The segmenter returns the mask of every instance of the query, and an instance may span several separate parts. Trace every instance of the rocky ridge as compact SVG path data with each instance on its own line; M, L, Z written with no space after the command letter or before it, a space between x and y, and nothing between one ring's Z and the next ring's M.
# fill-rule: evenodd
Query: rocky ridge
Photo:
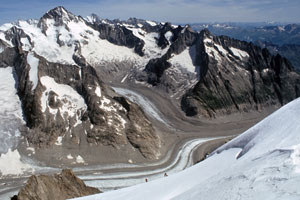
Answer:
M143 156L149 159L157 159L160 154L161 139L155 131L151 123L139 106L118 95L103 83L94 69L81 54L80 42L68 43L60 39L59 31L62 27L69 29L66 25L75 26L71 23L86 23L83 19L68 12L62 6L47 12L39 21L17 22L20 24L25 23L32 24L37 30L26 30L13 26L5 31L1 31L0 43L3 50L0 53L0 67L14 67L17 90L23 106L24 115L28 129L23 133L30 145L41 148L49 146L67 144L75 145L94 144L110 145L118 148L124 145L131 145L139 150ZM57 42L55 48L63 49L69 47L74 49L70 58L63 60L68 54L60 56L60 52L51 60L44 48L50 49L54 46L42 46L41 41L33 36L39 29L42 38L55 35Z
M240 41L224 36L215 36L207 30L196 32L189 27L185 27L179 33L166 53L162 57L150 60L144 70L146 74L143 81L146 81L152 85L165 88L171 95L181 99L181 109L189 116L200 116L208 118L239 112L247 112L255 110L259 110L271 106L281 106L296 98L300 95L299 89L300 77L288 60L280 55L273 55L266 49L262 49L250 43ZM183 74L189 75L182 80ZM192 80L188 84L186 80ZM181 70L186 67L186 71ZM189 60L185 59L190 56Z
M64 169L60 174L48 175L32 175L28 180L25 186L20 190L18 194L11 198L13 200L54 200L52 199L58 200L62 200L79 197L96 194L101 192L99 189L91 187L86 186L84 182L75 176L72 170Z
M161 140L140 108L128 100L118 98L116 94L101 81L116 81L120 83L125 82L142 85L155 89L162 90L178 103L186 115L211 118L232 113L264 109L269 106L280 106L299 96L299 77L288 60L279 55L273 56L266 50L249 43L222 36L215 36L207 30L196 32L189 26L176 26L169 23L160 23L132 18L126 21L114 20L104 20L94 15L84 18L74 15L62 7L58 7L49 11L39 20L20 21L0 27L1 67L14 66L16 73L19 95L22 101L29 130L27 137L30 142L37 145L52 145L67 141L80 145L84 141L91 143L117 146L130 144L138 148L145 157L158 158Z

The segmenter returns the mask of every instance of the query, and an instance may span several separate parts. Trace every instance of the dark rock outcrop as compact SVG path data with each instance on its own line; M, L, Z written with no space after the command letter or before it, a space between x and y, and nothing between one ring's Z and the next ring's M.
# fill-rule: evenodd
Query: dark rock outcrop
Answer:
M151 85L156 85L162 82L161 78L166 70L170 67L171 67L171 65L168 61L172 56L174 54L179 54L188 47L194 45L197 39L197 33L192 30L188 25L184 28L183 28L179 26L175 29L171 29L170 25L167 23L163 28L160 34L160 39L162 48L166 46L167 45L167 41L165 41L165 39L164 34L168 31L172 31L173 35L172 41L173 39L174 41L171 45L166 54L159 58L151 59L146 66L144 71L147 73L148 77L148 83L153 84Z
M38 147L53 146L58 140L73 145L80 145L84 141L89 144L102 145L110 145L118 148L129 144L139 149L143 156L149 158L158 158L161 140L142 110L134 103L116 94L101 81L131 81L166 90L175 101L179 100L182 110L189 116L199 116L212 117L238 112L247 112L251 110L260 110L269 106L280 106L292 100L300 95L299 76L294 70L289 61L280 55L272 56L267 49L262 49L250 43L240 41L223 36L214 36L206 29L200 32L196 32L189 26L174 26L169 23L161 24L133 18L126 21L114 20L102 20L94 15L87 20L72 14L62 7L58 7L49 11L38 21L17 23L5 31L0 31L6 35L6 41L1 41L0 66L5 67L9 66L14 67L15 78L17 83L18 94L21 99L28 129L25 136L29 143ZM116 48L107 50L108 54L102 57L97 51L102 47L102 41L104 48ZM122 48L115 57L114 52L118 47L116 45L127 47L131 49ZM39 37L51 40L51 44L40 42ZM57 52L65 54L67 58L55 57ZM43 33L37 36L30 31L36 27L35 33ZM48 52L43 50L49 46L54 51ZM115 45L106 45L102 40L106 40ZM138 56L132 54L133 49ZM78 31L84 25L84 30Z
M137 104L130 102L123 97L115 97L113 98L117 101L126 109L128 118L131 122L126 131L127 138L130 143L136 148L140 150L140 151L145 157L153 159L157 158L160 154L159 150L161 146L161 142L156 142L160 140L159 135L153 134L155 131L151 124L151 123L146 117L145 119L145 114L144 112Z
M75 176L72 170L64 169L60 174L48 175L34 175L29 178L25 186L19 191L18 195L15 196L11 199L14 200L62 200L79 197L100 193L102 192L99 189L91 187L86 186L84 182Z
M106 24L96 20L93 24L90 24L94 29L99 31L101 39L105 39L114 44L131 48L134 48L135 51L138 55L143 56L144 54L143 49L144 45L144 41L134 35L132 31L121 25L116 24Z
M151 124L145 115L137 105L128 102L131 109L127 110L117 101L106 94L106 87L98 77L95 69L88 65L82 65L81 67L74 65L66 65L55 63L51 63L37 55L33 55L39 60L38 69L38 76L39 80L35 90L28 75L30 68L27 60L28 54L24 53L19 55L16 59L16 63L14 64L18 82L18 91L23 104L24 113L27 120L27 125L30 129L26 137L29 142L40 147L54 144L59 136L63 136L70 135L70 140L77 144L81 144L79 140L81 132L79 127L83 127L87 133L86 137L88 142L92 143L117 146L129 143L138 148L145 157L153 159L159 156L160 139L155 132ZM59 96L58 91L51 89L51 85L46 85L40 80L46 77L62 88L67 87L80 95L77 97ZM85 105L82 107L74 108L73 102L81 100L77 98L81 98ZM135 134L144 139L140 143L132 136ZM137 126L143 127L143 129L132 129ZM48 100L42 99L46 97Z
M296 73L289 61L285 58L279 55L273 56L269 53L267 49L262 49L250 43L243 42L223 36L218 37L211 35L207 35L201 40L208 38L212 41L200 43L200 51L204 52L200 59L201 76L199 81L196 86L189 90L183 97L181 103L182 109L190 116L200 115L208 117L214 117L221 115L237 112L246 112L252 110L260 110L268 106L272 106L276 105L281 106L298 97L299 93L300 75ZM227 51L225 56L222 51Z
M300 56L299 58L300 50L300 45L294 44L285 44L281 46L266 42L262 41L257 41L256 44L262 48L267 48L270 52L271 54L275 55L279 54L287 58L292 64L299 73L300 71Z
M66 26L66 22L73 21L78 22L78 20L79 18L83 19L79 16L80 17L76 16L70 12L65 9L64 7L60 6L50 10L40 18L38 25L39 29L40 27L42 31L45 35L48 28L47 19L53 19L54 21L54 26Z
M2 46L6 46L0 56L0 67L14 67L16 83L19 96L21 100L28 130L24 135L29 143L34 146L42 148L54 145L57 141L58 137L64 138L63 141L75 145L80 145L83 138L89 143L100 145L110 145L117 148L123 145L130 144L139 149L144 157L151 159L157 158L160 154L159 149L161 141L145 114L138 109L138 106L132 103L132 107L135 108L128 111L117 101L112 98L117 95L108 95L106 91L107 86L100 80L95 69L87 63L81 53L80 45L72 56L77 65L73 65L49 62L49 61L33 52L27 52L22 49L22 45L21 38L30 38L21 30L13 27L8 35L15 46L11 48L3 42ZM133 127L139 123L146 129L136 129L136 132L132 133ZM142 142L138 142L131 134L135 134L144 138ZM138 115L139 121L132 121L130 116ZM59 9L66 15L65 11Z
M136 75L138 80L144 79L150 84L155 86L162 87L172 94L180 92L183 94L181 101L181 109L189 116L204 116L209 118L237 112L247 112L253 110L260 110L269 106L281 106L298 97L299 97L299 88L300 78L289 61L280 55L271 55L267 49L263 49L250 43L240 41L224 36L214 36L206 28L199 33L195 32L188 26L182 29L181 27L174 28L167 24L162 28L162 34L166 31L172 31L173 35L173 40L167 52L161 57L150 60L145 68L146 75L141 73ZM188 48L195 52L190 52L190 57L194 53L193 64L198 75L194 79L195 85L190 84L190 89L183 86L187 83L179 77L186 75L176 70L170 61L172 57L180 54ZM161 43L162 47L166 45L166 41L162 36Z

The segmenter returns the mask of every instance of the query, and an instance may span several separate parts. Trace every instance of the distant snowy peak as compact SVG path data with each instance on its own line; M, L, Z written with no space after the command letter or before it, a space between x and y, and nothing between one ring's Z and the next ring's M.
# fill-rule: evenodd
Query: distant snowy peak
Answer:
M104 20L103 20L97 15L93 13L92 14L86 17L85 20L90 23L93 24L97 22L100 22L101 20L103 24L103 21L105 24Z
M246 49L241 45L237 44L237 42L231 42L231 45L230 43L230 39L226 38L224 43L220 38L213 35L207 30L201 32L203 32L203 41L205 48L205 50L210 59L213 59L220 63L230 62L237 62L242 61L240 62L245 62L248 60L249 56ZM226 42L229 44L224 44ZM231 64L234 65L233 63Z
M132 66L141 66L151 58L139 56L138 51L143 52L157 51L161 51L156 42L157 35L142 29L137 20L131 19L132 23L138 23L137 27L126 24L116 24L112 26L109 21L104 21L94 17L86 20L69 12L61 6L49 11L39 20L21 20L15 23L7 24L0 27L0 67L13 67L16 72L16 79L19 83L18 92L22 101L26 123L29 128L28 143L38 146L45 146L71 142L79 146L82 135L91 143L110 145L114 146L135 144L145 158L156 159L160 154L160 139L153 128L151 123L145 116L140 107L122 97L112 98L119 96L111 91L108 96L106 88L99 76L105 75L106 71L102 66L109 65L108 70L114 70L110 65L128 63ZM142 139L135 137L136 132L144 138ZM100 65L102 67L99 73L96 71ZM139 127L143 127L142 131Z
M57 24L58 25L62 25L62 23L68 22L73 20L77 21L80 17L77 16L73 14L64 8L65 7L60 6L58 7L57 7L48 11L40 20L40 24L43 20L49 19L53 19Z
M268 51L255 46L251 43L240 41L224 36L215 36L205 29L200 32L194 31L189 25L183 26L175 26L170 23L159 23L147 20L132 18L125 20L112 20L102 19L93 14L85 19L71 13L62 7L57 7L47 12L40 20L22 21L12 24L7 24L0 27L0 39L10 46L14 46L26 51L33 52L50 62L71 65L89 65L101 72L103 79L121 81L128 81L149 86L163 86L170 95L178 100L192 88L197 91L195 95L204 95L202 100L198 102L199 98L189 98L193 102L188 102L183 98L183 110L189 115L197 115L199 107L204 106L205 108L200 110L204 116L214 117L220 108L223 114L235 110L239 112L262 107L255 104L262 104L272 105L283 104L295 98L299 92L290 88L298 89L298 75L294 73L292 67L286 59L280 56L272 56ZM270 82L269 90L263 91L265 87L262 83ZM290 80L292 86L288 87L289 83L283 85L279 82ZM243 99L250 99L251 102L243 102ZM276 87L271 87L276 80ZM219 83L216 86L221 88L214 88L215 83ZM278 90L282 90L283 98ZM278 72L283 73L278 78ZM209 101L212 105L206 105ZM223 91L221 95L218 91ZM207 100L211 98L215 101Z
M56 62L64 64L76 64L74 57L78 56L83 58L90 64L94 66L107 62L128 62L137 63L142 66L150 59L164 54L164 48L158 44L159 33L163 25L155 22L132 18L125 21L115 20L100 19L97 15L93 14L85 19L79 16L73 14L62 7L56 7L48 12L38 20L19 21L15 23L3 25L0 29L0 38L11 46L17 46L26 51L32 51L52 62ZM170 35L167 39L171 39ZM147 56L141 59L145 55Z
M265 26L257 28L257 30L265 31L266 32L270 32L270 31L282 33L291 34L299 34L300 30L300 25L298 24L288 24L286 25L270 26Z
M159 23L152 21L134 18L129 19L124 21L103 19L94 14L84 19L71 13L61 6L48 11L48 12L38 20L17 21L16 23L6 24L0 27L0 38L11 46L17 46L26 51L32 51L52 62L56 62L64 64L76 64L74 57L78 56L83 58L90 64L95 66L105 62L121 62L126 61L137 63L142 67L151 59L164 55L167 49L175 39L177 34L175 33L177 29L184 31L181 27L174 26L168 23Z

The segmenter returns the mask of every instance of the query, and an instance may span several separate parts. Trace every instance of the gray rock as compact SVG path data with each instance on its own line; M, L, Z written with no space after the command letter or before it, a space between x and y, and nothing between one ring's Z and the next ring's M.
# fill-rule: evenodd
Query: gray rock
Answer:
M75 176L71 169L64 169L60 174L48 175L34 175L29 178L25 186L19 191L18 195L12 197L12 200L54 200L52 199L58 200L62 200L79 197L100 193L102 192L99 189L91 187L86 186L84 182Z

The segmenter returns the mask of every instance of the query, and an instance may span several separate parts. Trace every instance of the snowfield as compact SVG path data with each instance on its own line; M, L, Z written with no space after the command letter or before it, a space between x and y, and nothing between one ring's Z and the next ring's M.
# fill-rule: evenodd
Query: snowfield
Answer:
M79 200L92 200L97 199L106 200L123 199L132 200L141 199L145 200L150 199L178 199L182 200L191 199L284 199L300 199L300 122L299 118L300 114L300 97L280 109L230 142L217 149L211 156L204 161L179 173L160 179L118 190L101 194L76 199Z
M0 97L1 95L0 104L0 166L0 177L7 175L15 174L13 175L21 174L26 171L32 171L31 166L21 161L21 156L16 148L21 135L20 131L17 129L24 123L22 114L21 103L17 95L17 91L15 87L15 83L12 66L5 68L0 68Z
M33 84L32 90L36 90L35 89L38 83L38 71L39 59L36 58L32 52L30 52L27 57L27 61L30 66L29 77L31 81Z
M20 135L18 128L20 125L24 123L22 113L21 103L17 95L17 91L15 87L15 82L13 72L13 67L8 67L6 68L0 68L0 97L1 95L0 104L0 154L7 153L10 148L16 148ZM0 170L1 172L1 167Z
M119 46L99 38L99 32L86 25L82 19L76 17L77 21L69 20L67 16L65 18L65 26L56 26L54 19L48 19L43 22L48 27L45 34L43 31L38 25L39 21L37 20L22 21L12 24L3 24L0 28L0 38L12 46L12 43L6 39L4 34L1 31L7 31L13 26L23 30L31 39L31 44L28 39L22 38L21 41L23 50L28 51L32 51L41 56L42 56L51 62L55 62L65 64L76 64L73 59L73 55L77 53L76 49L80 47L82 54L90 64L97 64L102 62L115 61L125 61L139 62L143 59L133 51L135 50L123 46Z
M77 115L78 111L83 112L87 109L87 107L85 103L83 98L71 87L67 85L61 84L56 83L54 79L48 76L44 76L40 78L42 85L46 87L46 89L43 93L41 99L42 111L45 112L47 108L48 108L51 113L55 115L59 112L57 111L59 110L63 117L65 113L69 116L72 117L76 115L77 117L77 121L80 120ZM55 93L55 100L60 100L63 102L69 102L67 103L62 104L62 106L56 109L49 106L49 101L48 96L51 91Z
M169 61L173 66L180 67L185 69L189 72L192 73L196 73L196 68L198 67L194 65L196 58L196 47L195 45L191 47L187 47L184 51L177 55L171 55L173 56Z

